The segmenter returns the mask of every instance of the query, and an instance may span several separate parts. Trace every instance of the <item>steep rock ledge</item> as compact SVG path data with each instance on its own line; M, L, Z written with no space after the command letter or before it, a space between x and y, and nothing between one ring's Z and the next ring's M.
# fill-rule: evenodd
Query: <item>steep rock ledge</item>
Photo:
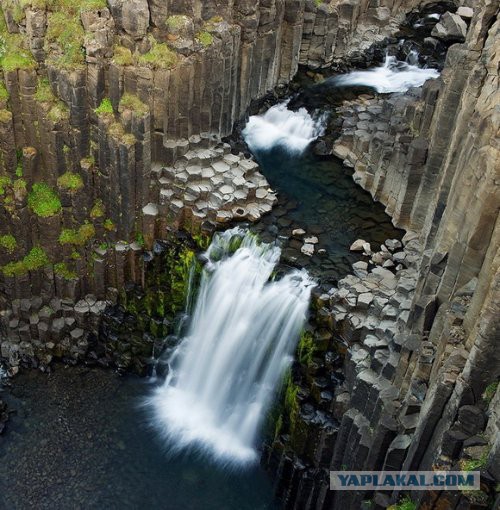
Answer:
M405 250L396 261L413 260L409 268L396 271L369 269L363 264L354 266L355 276L343 279L331 295L319 296L317 320L328 332L315 336L314 364L318 377L304 377L304 368L288 383L284 423L289 427L275 438L267 462L278 478L278 491L289 508L384 508L398 500L399 493L328 492L328 469L481 469L483 491L473 494L446 492L412 494L422 508L488 508L494 503L499 464L496 401L500 364L497 348L500 299L498 284L499 153L497 143L499 131L498 4L486 1L478 5L464 45L451 46L442 77L406 94L353 101L340 108L345 120L340 138L335 142L334 153L355 168L354 179L385 205L396 224L407 229ZM332 352L343 352L346 345L343 377L331 375ZM333 396L317 392L317 387L334 388ZM324 368L332 379L330 384L324 381ZM297 430L306 431L306 436L297 436ZM407 252L409 239L414 246ZM324 345L322 338L332 338Z

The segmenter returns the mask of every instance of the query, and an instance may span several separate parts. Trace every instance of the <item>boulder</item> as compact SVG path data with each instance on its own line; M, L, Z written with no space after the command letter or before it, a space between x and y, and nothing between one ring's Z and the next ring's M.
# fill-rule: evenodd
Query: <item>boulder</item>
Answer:
M439 23L436 24L431 33L432 36L445 41L460 42L465 41L467 26L464 20L459 15L448 12L446 12L442 17Z
M366 241L362 239L357 239L359 240L354 241L350 247L350 251L363 251L363 247L365 243L366 245Z
M457 10L456 14L465 20L470 20L473 16L473 9L470 7L462 6L457 9Z

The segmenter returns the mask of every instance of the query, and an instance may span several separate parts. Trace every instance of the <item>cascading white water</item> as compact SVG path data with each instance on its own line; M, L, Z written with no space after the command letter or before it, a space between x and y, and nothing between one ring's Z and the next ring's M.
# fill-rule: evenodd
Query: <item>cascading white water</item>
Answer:
M279 246L258 243L254 236L238 227L215 235L211 245L206 253L207 263L203 273L199 292L188 334L175 351L170 361L171 370L164 384L157 388L150 401L154 411L154 424L167 441L168 449L174 451L190 447L225 464L243 464L257 459L255 444L262 419L272 399L279 381L290 361L301 329L306 318L313 282L305 270L291 272L279 280L269 281L280 256Z
M434 79L439 76L439 72L434 69L420 68L407 62L398 61L394 56L387 56L383 65L375 68L364 71L354 71L342 76L338 76L332 79L331 83L337 86L368 86L372 87L380 93L404 92L413 87L420 87L427 79ZM416 62L413 55L413 62Z
M269 108L263 115L251 116L242 133L251 151L269 150L276 146L280 146L292 153L302 153L311 142L324 133L325 115L313 119L304 107L296 111L292 111L287 108L287 101Z

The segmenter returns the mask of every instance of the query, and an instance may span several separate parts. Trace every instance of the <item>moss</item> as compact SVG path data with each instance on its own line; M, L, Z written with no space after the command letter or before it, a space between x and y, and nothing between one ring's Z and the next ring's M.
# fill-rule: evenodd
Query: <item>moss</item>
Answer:
M61 8L60 10L51 13L48 17L46 40L47 45L56 44L58 45L61 53L55 54L52 50L51 55L51 59L56 66L67 69L73 69L83 66L85 62L85 57L83 45L84 39L84 30L80 20L79 10L74 8Z
M466 471L472 471L479 470L485 467L487 463L489 454L489 450L485 450L479 459L463 459L459 462L461 470Z
M211 238L209 235L201 234L196 234L192 236L194 241L196 245L200 250L207 250L211 242Z
M8 101L9 97L9 94L5 86L4 82L0 80L0 101Z
M101 101L100 105L93 111L98 115L113 115L114 111L113 112L113 107L110 99L109 98L105 98Z
M17 242L14 236L10 234L5 234L7 235L0 236L0 247L4 249L9 253L13 253L17 246Z
M59 213L61 209L61 202L56 192L45 183L35 183L28 197L28 204L31 209L37 216L44 217L49 217Z
M207 47L212 45L214 41L214 37L213 36L210 32L206 31L201 31L196 35L196 39L202 46Z
M96 200L90 212L90 218L95 219L103 217L105 213L105 210L104 205L102 200L98 199L99 200Z
M75 192L81 189L84 185L82 177L78 174L71 172L66 172L57 179L57 184L60 188L65 189L71 192Z
M134 135L129 133L126 133L122 136L121 141L126 145L134 145L136 142L137 141Z
M146 115L149 111L149 107L144 103L136 96L129 93L124 93L120 101L119 110L121 113L125 109L131 110L138 115L142 116Z
M18 69L30 69L35 68L36 64L31 53L27 47L25 38L20 34L11 34L6 31L0 31L0 65L6 73L7 72L14 71Z
M312 333L308 331L303 331L300 338L298 346L298 355L299 361L303 364L310 365L313 359L315 348L314 338Z
M48 79L44 78L38 80L37 87L34 98L39 102L44 103L50 102L51 103L56 101L56 98L51 89Z
M2 267L2 273L6 276L11 277L16 276L20 276L26 274L27 272L26 268L22 261L19 261L15 262L11 262Z
M79 278L76 272L69 269L65 262L61 262L54 265L54 273L62 277L67 280L71 280Z
M47 265L49 261L48 257L44 250L40 247L34 247L23 260L24 264L25 264L28 271L36 270L41 268Z
M166 28L171 31L176 31L182 29L188 25L190 20L188 16L184 15L172 15L167 18L165 22Z
M138 57L138 63L149 67L161 69L171 69L178 63L178 55L164 43L159 43L152 37L150 37L151 49L146 53Z
M115 224L114 224L112 220L108 218L104 222L104 228L109 231L113 231L116 230Z
M27 188L27 184L25 180L21 178L17 178L13 183L13 189L15 193L25 193Z
M93 225L89 223L85 223L79 227L78 230L74 229L63 229L58 239L60 244L70 244L78 246L83 246L90 240L95 237L95 229Z
M95 158L92 156L88 156L86 157L81 159L80 162L80 166L85 167L91 167L95 165Z
M47 116L52 122L56 123L65 120L69 120L69 111L66 105L60 101L57 101L57 103L53 105L48 112Z
M112 61L117 65L125 66L129 66L134 64L134 59L131 50L125 47L118 45L114 45L114 53Z
M5 276L20 276L27 273L29 271L37 270L49 264L49 260L47 255L41 247L34 247L22 260L9 263L2 268L2 271Z
M19 161L16 166L15 173L16 177L17 177L21 178L23 175L23 168L22 161Z
M295 428L296 423L299 412L299 406L297 398L299 386L293 382L292 377L290 371L285 378L285 391L284 406L287 417L288 416L290 428L290 433L293 435Z
M144 236L142 233L138 232L135 236L135 241L139 246L144 247L145 245L145 241Z
M115 122L110 124L108 130L109 135L119 142L120 142L126 145L133 145L136 141L135 136L129 133L126 133L123 126L120 122Z
M4 176L0 176L0 196L2 196L5 194L6 190L6 188L12 184L12 181L10 177Z
M0 123L8 123L12 122L12 114L9 110L3 109L1 109L0 112Z
M409 497L404 497L400 502L394 505L392 505L387 509L390 510L416 510L417 506Z
M484 400L489 404L492 400L496 393L498 386L499 382L497 381L498 382L494 382L487 386L485 390L482 395L483 400Z

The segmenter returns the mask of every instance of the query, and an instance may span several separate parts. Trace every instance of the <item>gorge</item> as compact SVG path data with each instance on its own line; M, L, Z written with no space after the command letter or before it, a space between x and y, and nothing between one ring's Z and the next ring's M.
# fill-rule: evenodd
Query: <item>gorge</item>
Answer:
M207 0L1 0L0 25L0 508L281 508L301 510L362 509L484 509L499 507L500 460L499 247L499 4L492 0L430 2L426 0ZM481 471L481 490L406 490L331 491L329 470Z

